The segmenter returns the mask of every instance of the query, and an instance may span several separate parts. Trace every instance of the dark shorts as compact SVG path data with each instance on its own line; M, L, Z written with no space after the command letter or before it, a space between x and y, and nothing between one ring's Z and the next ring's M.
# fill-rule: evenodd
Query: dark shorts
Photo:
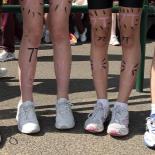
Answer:
M49 4L49 0L44 0L44 4Z
M112 8L113 2L113 0L88 0L88 8L91 9L103 9ZM143 4L143 0L117 0L119 1L119 5L123 7L139 8L142 8Z

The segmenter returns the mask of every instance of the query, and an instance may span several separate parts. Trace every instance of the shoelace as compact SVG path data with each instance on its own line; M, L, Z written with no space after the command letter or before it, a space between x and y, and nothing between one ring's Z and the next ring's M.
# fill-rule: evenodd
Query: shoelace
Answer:
M93 112L89 114L88 113L88 118L95 119L97 120L98 116L100 113L101 112L104 114L102 118L103 120L106 119L107 115L106 116L106 111L105 107L104 107L101 105L96 105Z
M30 116L31 112L34 107L32 105L30 106L23 106L22 108L22 112L20 113L23 117L21 118L24 118L26 120L30 120L28 119L32 116Z
M148 131L148 130L151 129L151 132L155 133L155 120L152 120L151 117L148 117L146 118L146 122L149 120L150 120L150 125L151 125L151 128L148 129L148 126L146 125L146 130ZM148 124L146 123L146 124Z
M60 113L65 113L66 111L70 111L71 107L72 106L74 105L69 102L66 103L57 103L59 104L59 108L58 109Z
M124 112L124 109L123 109L118 106L114 107L112 109L112 117L111 122L116 122L122 124L123 118L122 116Z

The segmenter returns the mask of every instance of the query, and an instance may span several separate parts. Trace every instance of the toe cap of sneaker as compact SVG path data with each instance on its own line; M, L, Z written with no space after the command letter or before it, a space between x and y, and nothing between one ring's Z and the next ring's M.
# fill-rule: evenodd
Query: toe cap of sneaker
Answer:
M115 123L111 124L110 124L107 129L107 133L113 136L123 136L127 135L129 131L128 132L128 127L124 126L126 125L122 125Z
M27 123L21 127L19 127L19 130L23 133L29 134L34 133L36 133L40 131L40 128L38 124L31 123Z

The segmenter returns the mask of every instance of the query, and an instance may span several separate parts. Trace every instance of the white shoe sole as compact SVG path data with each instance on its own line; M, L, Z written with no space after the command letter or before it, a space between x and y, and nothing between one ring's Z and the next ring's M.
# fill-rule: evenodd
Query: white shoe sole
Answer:
M75 124L75 123L69 126L67 125L60 125L56 123L55 125L55 129L56 128L60 130L70 129L74 128Z
M37 126L33 129L32 130L22 129L19 127L18 126L18 130L22 133L27 134L31 134L40 132L40 128L41 127Z
M10 61L11 60L15 60L17 58L13 57L11 57L4 59L0 59L0 62Z
M108 134L114 137L120 137L128 135L129 132L128 129L120 129L122 130L118 129L108 129L107 132Z
M104 129L99 129L92 126L93 127L85 127L85 130L91 133L98 133L103 132Z

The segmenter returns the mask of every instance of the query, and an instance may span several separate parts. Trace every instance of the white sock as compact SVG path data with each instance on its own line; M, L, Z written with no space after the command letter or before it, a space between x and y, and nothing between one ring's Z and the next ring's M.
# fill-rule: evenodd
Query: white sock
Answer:
M58 100L57 98L57 103L61 103L68 102L68 99L66 98L59 98Z
M151 106L151 115L154 114L155 114L155 103L152 103Z
M118 106L117 105L123 108L128 109L128 104L127 103L119 102L118 101L114 103L114 106Z
M97 99L97 103L101 103L103 107L106 106L110 107L109 106L109 103L107 99Z

